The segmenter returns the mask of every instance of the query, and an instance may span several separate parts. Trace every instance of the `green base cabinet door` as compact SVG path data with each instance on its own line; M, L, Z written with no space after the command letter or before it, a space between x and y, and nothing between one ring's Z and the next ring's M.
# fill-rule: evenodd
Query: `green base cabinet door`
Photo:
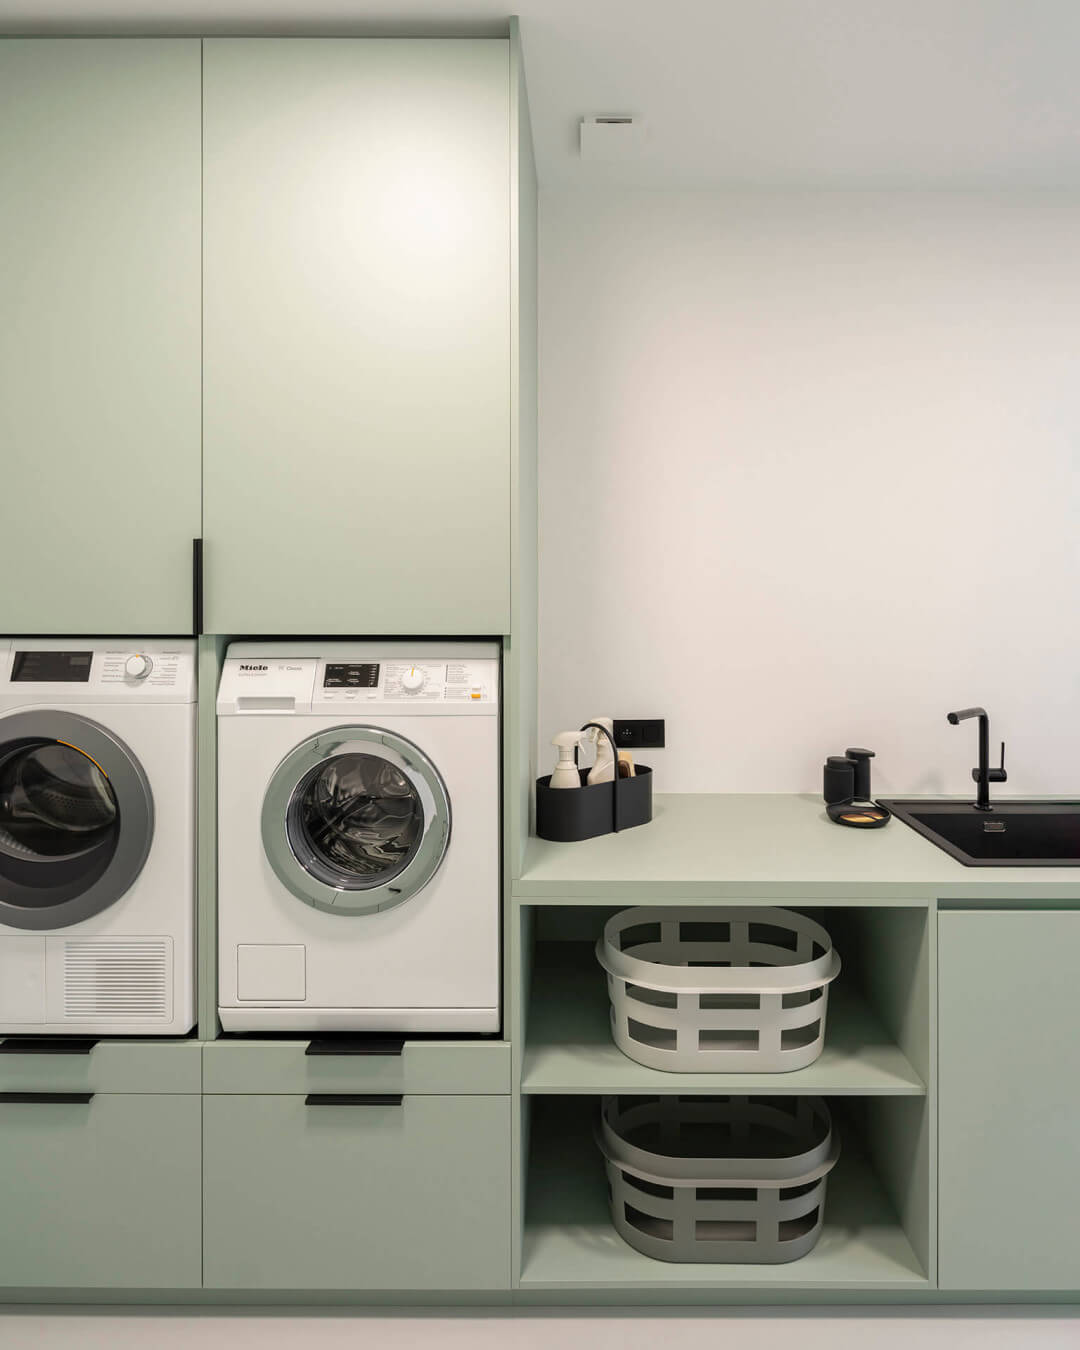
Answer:
M7 634L183 634L193 630L193 539L201 534L201 171L200 44L198 39L0 39L0 537L4 549L5 583L0 590L0 632Z
M0 1288L43 1288L192 1289L201 1284L200 1097L196 1095L94 1095L87 1101L74 1100L80 1093L5 1093L0 1096Z
M508 42L500 39L240 38L204 41L205 179L205 627L210 633L496 635L509 631L510 499L510 123Z
M504 1290L510 1283L510 1098L489 1096L407 1096L399 1103L362 1095L217 1096L204 1098L204 1277L207 1288L264 1290Z
M939 1204L939 1278L943 1290L1080 1291L1080 1240L1076 1234L1080 1203L1080 912L947 912L939 916Z

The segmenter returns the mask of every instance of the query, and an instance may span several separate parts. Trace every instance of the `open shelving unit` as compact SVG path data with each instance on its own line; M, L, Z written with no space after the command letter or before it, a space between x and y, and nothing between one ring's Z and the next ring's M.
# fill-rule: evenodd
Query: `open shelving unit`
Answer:
M797 1262L778 1265L731 1265L670 1263L646 1257L628 1245L614 1230L609 1214L603 1161L591 1133L598 1111L597 1099L580 1097L534 1100L530 1132L532 1143L522 1251L521 1287L539 1289L620 1286L678 1289L742 1288L845 1289L929 1288L929 1279L883 1186L854 1129L841 1120L842 1155L828 1182L824 1230L814 1250Z
M760 1073L689 1074L665 1072L644 1066L624 1055L612 1041L605 981L589 943L541 942L535 951L528 1028L520 1086L525 1094L731 1092L761 1093L812 1094L839 1096L880 1094L924 1096L927 1087L863 994L840 979L829 992L825 1049L819 1059L807 1068L782 1076Z
M562 907L550 899L520 903L517 913L521 992L516 1085L520 1108L521 1230L518 1286L523 1294L562 1291L568 1296L653 1299L732 1300L742 1289L780 1298L839 1290L877 1295L934 1289L936 1261L932 1214L933 1018L930 995L934 949L930 908L921 904L790 906L815 915L829 930L844 961L840 977L830 986L824 1050L814 1064L790 1073L672 1073L649 1068L624 1055L613 1042L605 973L595 957L595 943L608 916L625 906L574 896ZM782 1265L669 1263L640 1254L617 1234L611 1219L604 1166L594 1135L602 1095L820 1095L829 1101L841 1138L841 1157L829 1179L822 1237L802 1259Z

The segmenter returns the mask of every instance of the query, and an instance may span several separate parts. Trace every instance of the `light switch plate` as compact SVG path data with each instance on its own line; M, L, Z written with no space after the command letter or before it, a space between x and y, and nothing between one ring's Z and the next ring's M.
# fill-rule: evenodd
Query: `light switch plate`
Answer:
M617 748L630 750L637 749L665 748L665 719L614 719L614 738Z

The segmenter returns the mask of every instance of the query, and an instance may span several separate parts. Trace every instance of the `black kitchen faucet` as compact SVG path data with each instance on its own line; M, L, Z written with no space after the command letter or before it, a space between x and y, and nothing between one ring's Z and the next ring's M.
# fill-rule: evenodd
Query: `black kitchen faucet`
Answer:
M1007 781L1005 766L1005 745L1001 742L1001 762L999 768L990 768L989 763L989 717L984 708L977 706L947 713L947 721L956 726L963 720L975 717L979 718L978 737L978 767L972 769L972 776L977 785L976 809L984 811L992 810L989 795L989 786L991 782L999 783Z

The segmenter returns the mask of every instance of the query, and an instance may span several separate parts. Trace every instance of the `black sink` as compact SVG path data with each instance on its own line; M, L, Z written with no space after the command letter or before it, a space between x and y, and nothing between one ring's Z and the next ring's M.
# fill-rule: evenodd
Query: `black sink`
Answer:
M1080 866L1080 802L995 801L990 811L978 811L972 803L917 800L884 800L880 802L899 819L966 866Z

